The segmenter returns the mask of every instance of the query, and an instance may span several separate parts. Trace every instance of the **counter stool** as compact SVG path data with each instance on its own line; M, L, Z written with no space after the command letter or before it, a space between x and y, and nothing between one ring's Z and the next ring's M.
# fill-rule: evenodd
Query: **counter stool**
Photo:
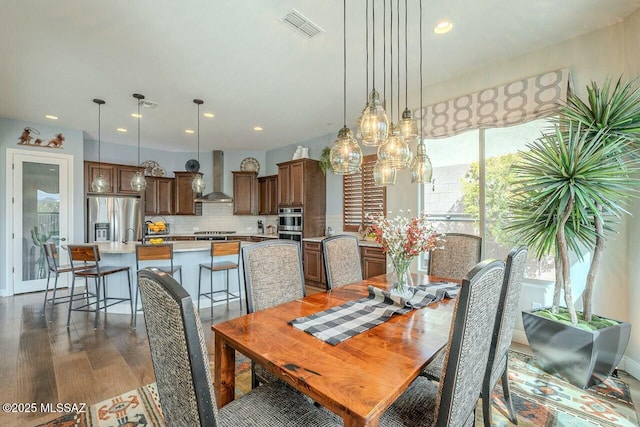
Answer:
M172 276L178 271L180 278L179 282L182 286L182 272L181 265L173 265L173 244L169 243L165 243L163 244L140 244L136 245L136 269L138 273L141 269L140 263L143 262L145 263L142 268L155 268ZM133 327L135 328L137 323L136 311L142 311L142 308L138 309L139 290L136 286L136 291L134 307ZM154 265L146 265L148 261L160 261L162 260L169 261L169 265L160 266Z
M99 309L102 302L105 313L107 307L126 301L130 301L132 318L134 314L132 291L129 270L129 266L100 266L100 255L98 245L68 245L69 256L73 275L69 305L69 309L67 323L68 328L70 321L71 311L76 311L95 312L94 329L97 329ZM88 299L87 303L78 307L73 307L73 300L75 281L75 277L81 277L86 279L93 278L95 285L95 301L91 303ZM128 284L129 298L106 297L106 276L120 272L126 272ZM94 266L84 269L88 263L96 264ZM100 293L100 279L102 279L102 297ZM93 305L95 305L94 309L89 308ZM85 264L77 264L82 261Z
M46 318L46 309L47 303L50 303L52 308L49 322L52 321L55 305L66 303L71 296L58 297L58 301L56 301L56 296L58 280L60 274L72 272L71 265L59 265L59 255L55 243L51 242L42 243L48 268L46 289L44 297L43 314ZM52 274L54 277L53 294L51 298L48 297L50 281ZM91 268L95 265L88 265L86 266L78 266L78 268ZM84 293L88 296L88 292Z
M238 297L242 312L242 305L239 266L240 254L240 241L215 241L211 243L211 259L209 264L199 264L199 271L198 294L198 310L200 310L200 297L203 296L211 299L211 317L213 317L213 312L214 294L225 293L226 295L227 307L229 302L229 296L234 297ZM226 286L224 290L217 291L213 291L213 271L226 271ZM234 269L237 270L239 287L239 296L229 292L229 271ZM201 289L202 269L209 270L210 274L210 292L201 293ZM236 255L236 261L215 261L216 257L231 255Z

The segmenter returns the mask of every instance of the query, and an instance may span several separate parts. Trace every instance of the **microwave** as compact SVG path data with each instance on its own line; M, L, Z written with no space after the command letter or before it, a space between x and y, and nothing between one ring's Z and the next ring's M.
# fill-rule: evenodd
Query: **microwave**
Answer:
M303 212L302 208L279 208L278 229L280 231L294 231L301 232L303 229Z

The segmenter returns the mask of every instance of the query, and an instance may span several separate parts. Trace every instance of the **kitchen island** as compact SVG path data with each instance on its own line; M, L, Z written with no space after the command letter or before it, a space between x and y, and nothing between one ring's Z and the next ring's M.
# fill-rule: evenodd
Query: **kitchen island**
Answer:
M173 241L174 265L182 265L182 285L192 298L197 306L199 263L210 264L211 241ZM117 242L98 243L101 257L100 265L125 266L130 267L134 296L137 288L135 248L138 242L121 243ZM127 283L123 275L119 274L107 279L107 297L128 297ZM244 297L244 283L242 265L240 262L239 275L233 270L229 272L229 291L238 296L240 288ZM213 272L213 291L225 289L226 271ZM108 312L119 313L130 313L129 303L122 303L108 308ZM210 287L209 271L205 270L202 274L202 291L208 291ZM169 265L169 261L149 261L140 263L140 267ZM203 297L200 303L201 309L210 307L211 303L208 298ZM218 259L236 262L237 256L225 256ZM180 273L176 272L176 280L180 281ZM226 303L226 297L224 301L213 303L217 305ZM230 303L238 304L238 299L234 298ZM241 242L241 246L252 244L248 242ZM217 297L222 299L222 293ZM140 300L137 305L141 307ZM91 290L94 285L89 285Z

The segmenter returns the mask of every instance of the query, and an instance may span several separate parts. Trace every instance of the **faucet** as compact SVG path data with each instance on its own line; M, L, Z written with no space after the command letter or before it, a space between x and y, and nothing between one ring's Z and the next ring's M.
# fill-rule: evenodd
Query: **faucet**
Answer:
M124 233L124 238L122 241L123 244L127 244L128 242L127 235L128 237L128 232L130 229L133 233L133 237L135 240L135 230L132 228L130 227L126 229Z

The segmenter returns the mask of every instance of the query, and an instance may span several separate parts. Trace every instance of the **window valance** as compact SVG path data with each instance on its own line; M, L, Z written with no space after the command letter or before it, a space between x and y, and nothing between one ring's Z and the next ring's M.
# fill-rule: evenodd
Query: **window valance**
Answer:
M558 108L559 103L566 101L569 73L568 69L561 69L534 76L445 101L416 110L414 116L418 121L424 112L423 131L426 138L438 138L449 137L471 129L495 127L504 127L522 123L549 115Z

